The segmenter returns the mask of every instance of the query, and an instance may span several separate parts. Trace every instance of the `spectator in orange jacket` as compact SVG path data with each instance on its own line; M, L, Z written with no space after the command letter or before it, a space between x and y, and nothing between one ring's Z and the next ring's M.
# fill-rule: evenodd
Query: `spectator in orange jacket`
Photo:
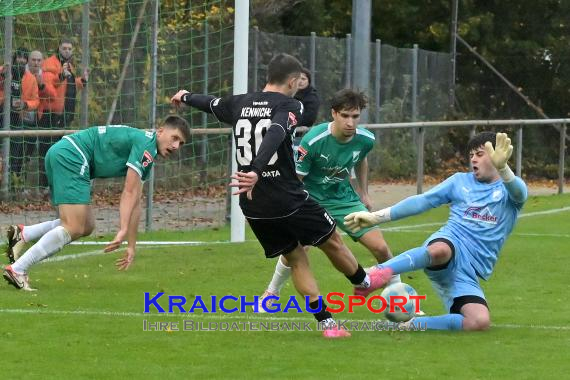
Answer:
M22 115L24 110L36 110L39 105L38 86L35 76L26 71L26 66L29 53L28 49L19 47L13 55L12 64L11 99L11 108L15 121L11 121L12 126L17 126L21 124ZM0 103L3 107L4 99L4 92L5 66L0 67ZM1 108L0 108L1 113L3 108Z
M36 79L38 89L39 101L39 108L42 108L42 102L45 102L49 96L55 96L55 91L52 95L46 92L46 87L43 80L42 69L43 59L43 55L39 50L35 50L29 53L28 62L26 66L26 72L33 75ZM23 118L24 128L27 129L37 129L38 125L38 109L30 109L24 112Z
M37 50L33 50L29 55L26 70L30 73L35 76L37 82L40 101L40 109L42 104L51 94L46 93L42 74L43 54ZM38 130L38 120L39 122L38 110L25 110L23 116L23 128L30 130ZM25 160L30 160L37 146L38 139L36 136L29 136L23 138L23 155ZM28 179L30 175L30 170L26 170ZM43 158L39 161L43 163ZM55 96L55 93L51 95Z
M67 38L63 38L60 42L57 53L44 60L42 67L42 76L45 87L43 92L46 96L42 101L38 112L39 118L39 127L42 129L68 129L74 118L75 114L77 91L82 90L87 83L88 79L88 70L85 68L81 77L77 76L73 61L73 43L71 39ZM47 180L44 169L43 159L50 146L61 139L61 137L43 137L39 139L40 172L40 186L47 187Z
M23 129L25 115L29 112L35 112L39 106L38 85L35 76L26 70L29 52L27 48L18 48L13 55L11 73L12 71L12 79L10 84L11 90L11 96L10 129L15 130L19 130ZM23 152L24 138L22 137L12 137L10 140L10 167L12 176L19 177L21 173L24 151ZM3 69L0 78L0 103L2 103L2 109L5 98L3 89L5 76Z

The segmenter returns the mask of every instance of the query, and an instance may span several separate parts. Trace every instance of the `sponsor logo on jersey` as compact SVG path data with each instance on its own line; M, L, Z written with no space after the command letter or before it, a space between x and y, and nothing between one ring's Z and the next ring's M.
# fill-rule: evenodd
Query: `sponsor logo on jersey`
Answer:
M492 195L492 197L493 201L497 201L501 199L502 195L502 191L500 190L495 190Z
M357 162L359 159L360 151L355 151L351 152L353 153L353 162Z
M212 106L217 106L219 103L221 99L222 98L216 98L214 101L213 99Z
M490 207L468 207L465 211L463 217L465 219L467 219L492 224L494 225L497 224L498 220L497 216L494 216L489 208Z
M281 176L279 170L273 170L271 171L266 171L262 172L262 177L276 177Z
M147 167L149 165L153 162L153 157L151 153L145 150L142 158L141 164L143 167Z
M343 182L344 180L350 176L350 172L348 168L346 168L339 166L333 167L326 167L322 168L323 171L328 172L323 178L321 183L326 184Z
M308 154L308 152L304 147L300 146L299 145L298 152L298 159L296 159L300 162L302 162L307 154Z

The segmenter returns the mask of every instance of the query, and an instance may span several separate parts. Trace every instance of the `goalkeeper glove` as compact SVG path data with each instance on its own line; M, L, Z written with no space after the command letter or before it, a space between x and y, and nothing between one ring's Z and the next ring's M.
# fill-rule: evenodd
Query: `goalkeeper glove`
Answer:
M381 223L391 221L390 213L391 207L374 212L369 212L365 211L355 212L347 215L344 219L345 225L351 232L355 233L359 231L363 228L370 227Z
M504 133L497 133L495 148L493 148L491 142L486 142L484 146L485 150L489 156L492 163L498 171L502 179L506 182L511 182L514 178L514 174L507 164L509 158L511 157L513 149L510 138Z

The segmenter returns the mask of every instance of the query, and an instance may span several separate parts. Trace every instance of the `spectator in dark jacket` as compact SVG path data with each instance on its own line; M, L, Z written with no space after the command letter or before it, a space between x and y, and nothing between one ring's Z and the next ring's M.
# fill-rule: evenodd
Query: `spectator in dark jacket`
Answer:
M299 125L310 127L314 124L317 118L320 105L320 100L316 89L311 84L311 72L304 68L299 83L299 89L294 97L303 103L304 109Z

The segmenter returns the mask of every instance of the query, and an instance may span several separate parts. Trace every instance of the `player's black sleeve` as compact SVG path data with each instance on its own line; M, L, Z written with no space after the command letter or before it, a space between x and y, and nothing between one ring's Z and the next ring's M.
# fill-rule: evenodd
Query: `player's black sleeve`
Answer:
M251 164L252 171L256 172L259 178L261 177L261 173L286 137L285 129L280 125L273 123L264 136L258 152Z
M251 164L252 170L256 172L259 176L281 144L285 139L288 134L294 133L294 129L300 119L303 107L302 103L292 98L288 101L278 106L271 120L271 125L264 136L255 158Z
M211 102L216 98L212 95L208 95L189 93L187 93L182 96L181 101L186 104L207 113L213 113L213 112L210 106Z

